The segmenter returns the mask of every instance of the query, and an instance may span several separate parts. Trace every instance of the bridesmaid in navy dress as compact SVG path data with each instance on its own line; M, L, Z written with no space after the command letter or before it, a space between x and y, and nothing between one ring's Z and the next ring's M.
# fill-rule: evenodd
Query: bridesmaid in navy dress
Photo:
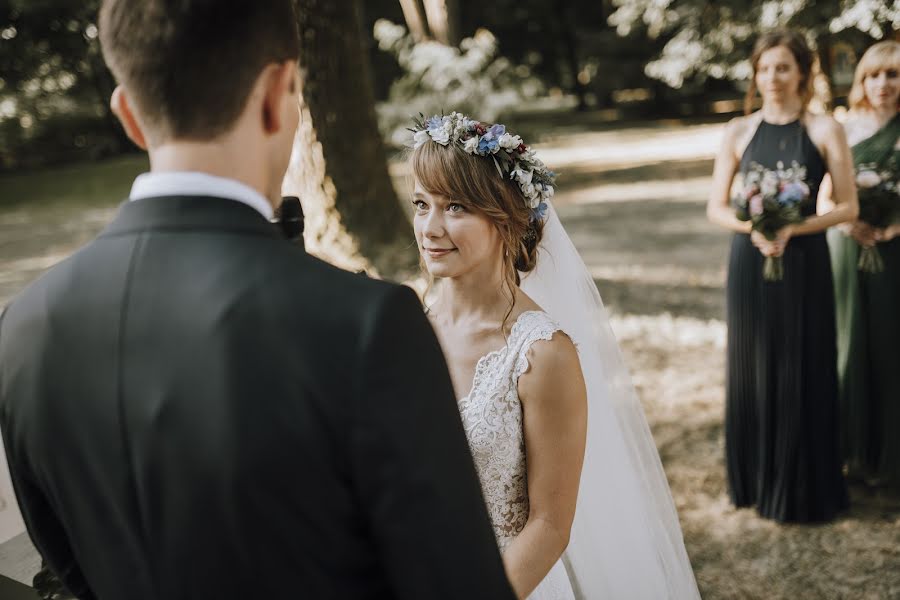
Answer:
M830 261L824 232L829 226L856 218L858 208L850 152L841 126L830 117L807 113L814 57L802 35L792 31L778 31L763 35L757 42L751 59L754 75L747 97L747 116L732 120L726 127L721 151L716 158L708 210L710 221L734 231L728 270L727 297L728 332L725 425L726 457L730 497L737 507L755 506L761 516L784 522L818 522L830 520L848 504L839 446L835 318ZM811 200L802 208L804 222L782 228L773 241L750 229L750 223L737 220L729 196L735 174L746 172L753 162L773 171L781 163L788 168L794 161L805 167ZM815 196L826 172L832 176L836 206L832 212L816 217ZM766 256L782 256L784 267L783 280L772 282L763 279L762 268ZM757 89L762 97L762 109L749 113Z

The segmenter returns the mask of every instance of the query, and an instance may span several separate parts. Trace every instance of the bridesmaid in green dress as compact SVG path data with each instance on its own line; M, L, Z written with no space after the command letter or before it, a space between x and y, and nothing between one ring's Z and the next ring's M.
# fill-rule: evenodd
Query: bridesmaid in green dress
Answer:
M900 223L878 228L859 222L834 228L828 234L834 277L837 317L839 396L842 413L842 437L844 454L851 476L871 483L900 484ZM897 109L900 96L900 42L886 41L873 45L860 60L849 97L850 111L845 127L856 166L877 164L876 171L888 171L895 182L900 176L900 116ZM878 274L860 271L857 266L861 246L876 246L884 262L884 270Z

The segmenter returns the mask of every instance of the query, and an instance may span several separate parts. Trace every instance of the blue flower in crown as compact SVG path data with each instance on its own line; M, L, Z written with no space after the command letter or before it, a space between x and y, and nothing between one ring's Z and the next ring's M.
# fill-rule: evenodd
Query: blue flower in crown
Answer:
M415 148L430 142L445 146L451 143L459 144L467 154L492 158L500 176L515 181L522 193L533 221L543 220L547 215L548 203L554 194L556 174L548 169L529 147L524 144L522 138L507 131L503 124L488 125L471 119L457 112L446 115L435 115L427 119L422 114L414 123L415 127L409 130L413 132Z
M500 147L500 139L506 132L505 126L501 124L495 124L490 127L480 139L478 146L479 152L485 154L489 153L492 154L496 152Z

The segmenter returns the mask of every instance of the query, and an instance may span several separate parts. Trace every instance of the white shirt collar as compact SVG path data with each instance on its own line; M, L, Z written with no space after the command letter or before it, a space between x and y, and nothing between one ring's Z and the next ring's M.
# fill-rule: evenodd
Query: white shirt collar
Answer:
M134 181L129 198L133 201L162 196L207 196L238 201L254 208L267 220L273 220L273 209L270 203L257 191L241 182L200 172L151 172L139 175Z

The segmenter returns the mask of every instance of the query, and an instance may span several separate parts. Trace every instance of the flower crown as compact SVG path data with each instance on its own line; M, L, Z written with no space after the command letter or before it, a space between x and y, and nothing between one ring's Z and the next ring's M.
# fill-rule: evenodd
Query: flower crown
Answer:
M500 175L516 181L530 210L532 223L543 220L547 210L547 202L553 195L556 174L548 169L529 147L525 145L521 138L506 131L506 127L501 124L488 125L471 119L457 112L446 115L436 115L427 119L421 114L414 121L415 128L410 128L414 135L414 147L417 148L430 141L447 147L451 142L460 144L465 152L472 155L491 157Z

